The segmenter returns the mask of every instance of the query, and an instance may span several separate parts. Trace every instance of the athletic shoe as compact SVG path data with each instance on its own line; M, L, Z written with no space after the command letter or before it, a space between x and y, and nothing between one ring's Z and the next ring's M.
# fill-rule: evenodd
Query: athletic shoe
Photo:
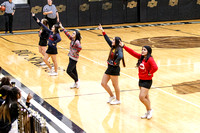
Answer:
M148 120L152 118L153 113L153 109L149 110L151 111L148 111L147 120L148 118Z
M142 117L141 115L141 119L146 119L148 115L148 113L145 113Z
M79 88L80 86L80 81L79 79L76 83L76 88Z
M74 83L74 85L70 87L71 89L76 88L76 83Z
M109 103L115 99L115 96L113 96L108 98L110 99L106 102Z
M41 62L40 65L42 66L47 64L45 62Z
M110 102L111 105L117 105L122 103L118 100L116 99L115 99L115 100Z
M49 75L52 76L57 76L58 74L59 73L52 71L54 72L50 72Z

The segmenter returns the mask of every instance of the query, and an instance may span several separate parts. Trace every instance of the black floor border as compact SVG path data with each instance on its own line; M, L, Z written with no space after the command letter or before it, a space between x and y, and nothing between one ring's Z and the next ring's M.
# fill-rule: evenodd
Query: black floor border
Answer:
M1 69L1 73L5 76L9 76L13 82L14 81L16 83L16 87L17 86L21 89L26 93L31 93L33 95L33 99L47 110L64 124L68 127L73 131L76 133L87 133L72 121L66 117L56 109L49 104L44 100L36 94L22 83L19 81L4 69L2 67ZM65 131L64 131L55 123L44 114L38 109L35 106L31 105L31 109L32 108L36 111L44 118L45 118L48 123L60 133L65 133Z

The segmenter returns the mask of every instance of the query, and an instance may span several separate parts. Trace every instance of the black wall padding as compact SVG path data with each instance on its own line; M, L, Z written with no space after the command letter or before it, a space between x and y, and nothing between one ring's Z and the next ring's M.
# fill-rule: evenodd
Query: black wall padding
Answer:
M23 30L32 28L30 26L30 14L31 16L30 11L30 7L27 5L23 6L21 6L18 8L17 6L15 14L13 18L13 29L16 30Z
M57 8L59 15L60 22L61 22L63 26L66 26L67 24L67 10L66 12L67 9L66 4L67 6L67 1L69 0L54 0L53 2L54 4Z
M125 19L125 10L123 0L113 0L112 13L113 11L112 16L112 22L113 24L117 24L124 23Z
M93 25L97 25L100 23L104 25L107 24L129 23L140 22L166 21L173 20L200 19L200 2L196 0L178 0L178 4L176 0L106 0L89 2L89 0L54 0L53 2L57 7L59 11L60 20L65 27L88 26ZM36 11L36 16L40 19L44 18L43 11L43 7L47 4L47 0L29 0L29 4L25 5L17 5L16 13L14 17L13 28L14 30L19 29L29 29L40 28L34 20L33 20L30 12L32 10ZM0 31L5 30L5 21L4 17L0 11ZM6 0L0 0L0 4L4 2ZM155 6L155 2L158 4ZM150 2L150 5L147 4Z
M90 17L91 25L98 25L98 24L103 22L101 21L102 19L101 10L102 12L102 2L90 2Z
M200 12L199 14L200 9L200 5L197 5L197 1L195 0L181 0L183 1L179 1L179 18L182 19L191 19L200 18Z
M79 12L79 7L78 0L66 0L67 4L66 10L67 14L66 18L67 20L67 26L78 26L78 22Z
M147 15L147 20L150 21L157 21L158 19L158 7L160 3L159 1L156 7L152 7L152 8L147 6L147 13L146 11ZM147 2L146 5L148 5L148 2L152 0L147 0L149 1L145 1Z
M34 11L35 12L35 16L41 20L41 19L45 17L43 14L43 8L47 3L47 1L45 0L30 0L30 9L29 13L31 13L31 11ZM32 29L39 28L38 24L36 23L32 17L32 16L31 14L30 19L31 23L30 24Z
M162 2L159 1L158 12L158 21L164 21L175 20L179 18L179 9L178 5L177 5L170 6L169 4L169 0L162 0Z
M113 7L112 1L114 0L110 0L108 1L103 1L102 4L102 24L112 24L112 5Z
M90 20L90 6L88 0L79 0L79 26L84 26L91 25Z
M138 11L139 7L138 9L139 5L139 0L133 0L135 1L131 0L126 0L125 7L124 7L126 10L125 18L125 22L129 23L138 22L139 20L139 13ZM136 4L132 2L136 2L137 3L135 8L134 6Z

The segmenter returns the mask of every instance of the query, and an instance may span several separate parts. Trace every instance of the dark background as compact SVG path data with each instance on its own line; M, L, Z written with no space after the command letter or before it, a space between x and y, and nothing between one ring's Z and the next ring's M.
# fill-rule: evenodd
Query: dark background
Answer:
M165 21L174 20L179 20L196 19L200 19L200 5L197 4L197 0L178 0L178 4L174 6L170 6L169 3L170 0L157 0L157 6L153 7L146 6L153 0L109 0L95 1L91 2L88 0L54 0L53 4L57 6L66 6L65 10L59 11L60 20L64 26L72 27L79 26L83 26L98 25L99 23L104 24L120 24L124 23L147 22ZM38 26L32 18L30 12L33 7L38 6L43 8L46 3L47 5L47 0L29 0L29 3L24 5L16 5L16 12L14 16L13 29L16 30L27 29L31 29L38 28ZM0 30L4 30L5 21L3 15L0 15ZM44 17L41 10L40 12L35 15L40 19ZM130 6L130 2L137 2L137 7ZM0 0L0 3L2 3L6 0Z

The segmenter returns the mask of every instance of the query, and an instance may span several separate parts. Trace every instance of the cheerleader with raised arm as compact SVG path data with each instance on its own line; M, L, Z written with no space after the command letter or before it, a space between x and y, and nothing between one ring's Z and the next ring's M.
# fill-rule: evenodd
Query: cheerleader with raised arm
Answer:
M111 41L103 29L101 25L100 24L98 28L101 30L104 37L106 41L110 47L111 48L110 51L107 62L108 63L108 67L106 71L105 72L104 76L103 76L101 84L108 93L110 96L107 102L108 103L110 103L112 105L121 104L120 97L120 91L118 83L118 77L120 74L120 60L122 59L124 67L125 67L125 64L123 56L123 50L120 46L119 44L121 40L121 38L120 37L116 37ZM108 81L111 80L114 88L115 90L116 98L113 94L109 86L108 85Z
M139 87L140 91L139 98L141 102L145 105L147 111L144 116L140 117L143 119L151 119L152 117L153 109L151 108L151 104L149 96L149 91L151 87L152 83L152 79L153 75L158 69L158 68L152 56L151 57L152 50L150 46L144 46L143 45L141 54L138 53L126 46L121 42L120 41L120 46L124 48L128 53L138 59L138 61L136 65L138 67L139 73Z

